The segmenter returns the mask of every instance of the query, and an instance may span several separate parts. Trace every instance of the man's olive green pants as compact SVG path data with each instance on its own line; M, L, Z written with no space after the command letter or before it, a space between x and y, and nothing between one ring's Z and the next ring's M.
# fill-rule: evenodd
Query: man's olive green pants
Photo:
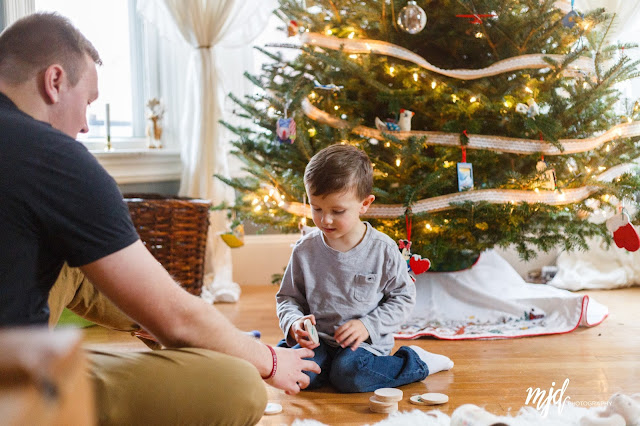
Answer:
M247 425L257 423L262 416L267 400L265 386L256 369L246 361L205 349L186 348L133 352L114 352L88 351L91 378L94 385L99 425ZM50 326L55 326L65 306L82 317L109 328L129 332L140 328L92 286L80 270L65 265L50 293Z

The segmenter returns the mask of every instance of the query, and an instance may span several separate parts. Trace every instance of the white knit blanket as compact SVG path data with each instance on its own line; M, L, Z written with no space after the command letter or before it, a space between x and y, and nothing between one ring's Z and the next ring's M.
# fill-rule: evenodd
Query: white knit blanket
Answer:
M486 426L502 423L511 426L640 426L640 394L635 394L630 396L622 394L614 394L604 407L583 408L572 405L570 401L561 406L553 404L548 411L540 410L533 406L523 406L515 416L496 416L476 406L469 404L460 406L452 413L451 417L437 410L425 412L418 410L407 412L397 412L392 414L386 419L374 424L373 426ZM324 424L313 420L295 420L291 426L325 426Z

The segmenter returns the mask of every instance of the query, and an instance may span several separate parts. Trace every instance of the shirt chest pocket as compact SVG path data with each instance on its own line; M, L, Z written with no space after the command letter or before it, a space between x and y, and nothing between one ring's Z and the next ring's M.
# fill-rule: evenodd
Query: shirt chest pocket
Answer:
M377 291L378 287L379 277L377 274L359 274L355 276L353 289L353 293L354 299L358 300L363 302L368 301L374 296Z

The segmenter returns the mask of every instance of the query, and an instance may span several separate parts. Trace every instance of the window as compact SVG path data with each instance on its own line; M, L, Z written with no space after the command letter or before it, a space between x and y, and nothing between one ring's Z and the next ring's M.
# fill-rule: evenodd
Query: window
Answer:
M36 11L54 11L69 18L76 27L92 42L100 54L103 62L102 66L98 67L99 97L88 109L89 134L79 135L79 139L91 146L96 144L103 145L106 137L105 117L107 103L110 111L110 128L113 144L135 138L144 138L144 90L142 82L142 62L141 23L137 13L135 0L88 1L84 0L35 0Z

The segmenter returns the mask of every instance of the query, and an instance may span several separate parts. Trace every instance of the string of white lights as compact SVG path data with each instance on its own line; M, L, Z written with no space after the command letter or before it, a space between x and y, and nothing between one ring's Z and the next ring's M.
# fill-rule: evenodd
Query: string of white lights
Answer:
M583 200L599 189L597 186L585 186L577 188L549 191L543 190L538 192L526 190L495 189L473 190L451 194L420 200L411 206L412 213L432 213L447 210L454 208L453 204L467 202L488 202L493 204L542 203L549 205L565 205L575 203ZM408 208L401 204L378 204L374 203L362 217L369 218L397 218L403 216ZM595 177L599 181L610 181L638 166L632 163L615 166ZM310 205L297 202L285 202L281 205L282 209L297 216L311 218Z
M566 57L562 55L527 54L499 61L486 68L474 70L470 69L460 69L446 70L433 65L420 56L405 48L391 43L369 39L349 39L326 36L319 33L306 32L301 35L302 43L318 47L336 50L342 50L346 53L353 54L380 54L394 57L411 62L427 70L446 76L463 80L470 80L482 78L522 69L539 69L552 67L546 58L558 63L562 63ZM567 72L574 74L594 73L594 62L592 58L578 57L571 65Z
M550 143L545 141L497 136L469 134L469 142L466 148L473 149L479 149L518 154L529 154L540 153L546 155L563 155L590 151L610 141L621 138L640 136L640 121L628 123L622 123L597 136L583 139L562 139L557 142L564 148L562 150ZM411 137L427 137L426 144L445 146L460 146L460 134L430 131L399 131L397 132L387 132L398 139L405 140ZM311 104L308 99L304 99L301 103L302 110L310 119L332 127L341 129L350 127L348 122L333 116ZM364 126L357 126L352 129L353 133L369 138L384 139L383 132L377 129Z

